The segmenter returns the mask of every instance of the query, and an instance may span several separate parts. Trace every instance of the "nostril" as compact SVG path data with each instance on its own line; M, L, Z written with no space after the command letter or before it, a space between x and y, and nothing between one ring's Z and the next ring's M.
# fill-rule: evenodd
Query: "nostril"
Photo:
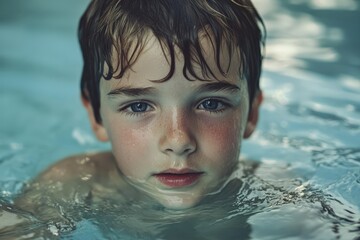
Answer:
M184 150L184 153L188 153L192 152L192 149L190 148L188 148Z
M176 148L176 147L173 148L169 147L171 148L167 148L166 147L165 152L169 153L173 153L179 155L186 155L190 154L195 151L196 147L191 145L191 146L180 147Z
M168 148L164 151L169 152L173 152L173 150L169 148Z

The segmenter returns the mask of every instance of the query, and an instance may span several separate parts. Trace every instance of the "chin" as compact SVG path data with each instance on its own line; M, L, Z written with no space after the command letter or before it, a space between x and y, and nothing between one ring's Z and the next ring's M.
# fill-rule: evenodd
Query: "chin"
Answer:
M158 202L166 208L172 210L185 210L194 207L199 203L201 199L197 198L193 196L189 197L190 196L183 197L185 196L166 196L166 197L159 199L158 197Z

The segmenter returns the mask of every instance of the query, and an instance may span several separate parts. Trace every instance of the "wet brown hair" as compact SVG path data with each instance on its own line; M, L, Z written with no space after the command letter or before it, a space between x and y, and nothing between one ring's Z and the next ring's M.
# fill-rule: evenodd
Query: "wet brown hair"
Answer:
M239 68L240 77L247 79L250 100L250 104L259 88L262 59L262 48L264 44L264 35L265 30L263 22L250 0L93 0L88 7L80 20L78 34L84 62L81 80L81 90L82 96L91 102L93 108L96 121L101 122L100 111L100 95L99 84L102 77L106 80L113 78L121 79L124 74L136 61L145 45L150 31L159 41L166 56L169 56L170 69L166 77L157 81L165 81L171 78L175 69L175 47L179 48L184 58L183 73L186 79L192 81L191 77L204 81L203 76L215 77L212 70L206 62L201 44L200 32L204 32L210 39L214 50L217 66L223 75L227 75L227 69L223 69L220 61L221 51L228 51L230 57L236 50L240 55L241 62ZM194 70L193 64L200 65L202 72L202 76L197 75ZM105 63L108 67L108 71L104 72ZM114 56L119 57L114 62Z

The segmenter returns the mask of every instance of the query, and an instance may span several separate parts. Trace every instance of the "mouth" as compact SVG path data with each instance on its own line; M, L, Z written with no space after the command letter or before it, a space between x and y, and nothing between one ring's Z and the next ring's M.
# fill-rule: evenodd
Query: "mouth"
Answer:
M193 184L198 181L200 177L205 173L201 172L200 172L189 169L182 169L178 170L174 169L170 169L163 172L154 175L155 178L164 185L169 186L167 187L177 188L189 186Z

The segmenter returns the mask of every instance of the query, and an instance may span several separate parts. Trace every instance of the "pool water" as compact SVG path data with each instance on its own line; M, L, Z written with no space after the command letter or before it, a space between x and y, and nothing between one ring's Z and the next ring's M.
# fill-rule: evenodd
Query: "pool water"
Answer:
M92 134L85 111L80 104L79 85L82 62L76 36L77 21L87 5L87 0L69 1L12 0L0 2L0 220L0 239L32 239L36 237L70 239L360 239L360 46L360 33L356 27L360 19L360 2L355 0L283 0L254 1L265 21L268 32L265 62L261 85L265 96L261 111L260 122L255 134L242 145L242 161L238 173L238 181L232 182L220 193L205 200L203 204L189 211L175 212L149 205L146 210L136 203L126 208L118 205L114 199L107 199L91 207L75 203L66 203L66 211L60 218L44 221L12 205L12 201L21 191L27 182L57 160L76 153L106 150L110 145L98 142ZM220 198L228 190L231 194L227 198ZM54 206L60 213L63 206Z

